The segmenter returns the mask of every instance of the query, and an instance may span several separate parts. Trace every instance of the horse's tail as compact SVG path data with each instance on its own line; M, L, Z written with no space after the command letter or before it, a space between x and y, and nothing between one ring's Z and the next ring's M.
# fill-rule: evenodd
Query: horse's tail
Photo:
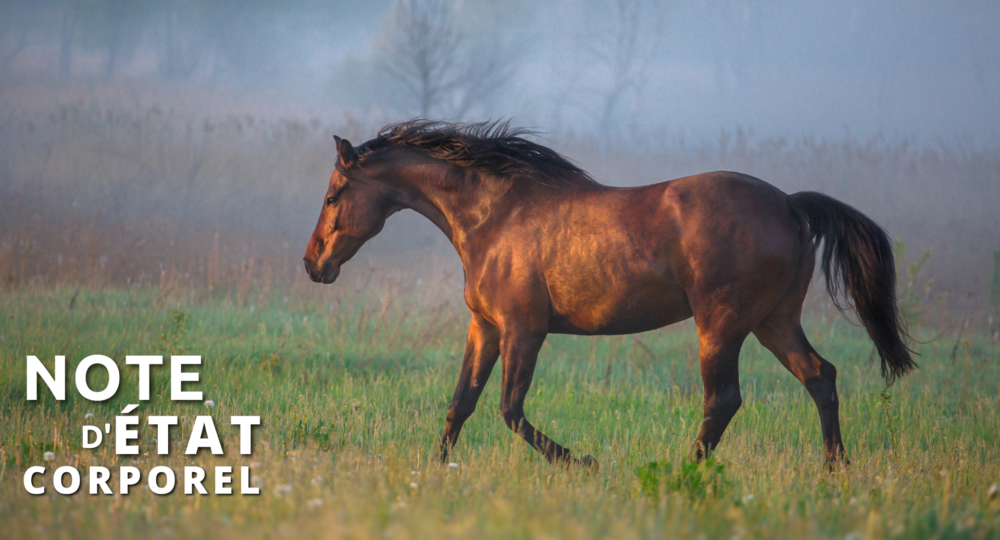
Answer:
M801 192L788 196L790 207L805 218L809 226L809 238L818 243L823 240L821 268L826 278L827 290L839 310L843 312L845 307L838 301L841 290L846 293L847 307L854 309L875 345L881 360L882 375L888 385L917 366L911 357L911 351L903 341L907 336L896 302L896 276L892 245L887 233L876 223L856 209L831 197L816 192Z

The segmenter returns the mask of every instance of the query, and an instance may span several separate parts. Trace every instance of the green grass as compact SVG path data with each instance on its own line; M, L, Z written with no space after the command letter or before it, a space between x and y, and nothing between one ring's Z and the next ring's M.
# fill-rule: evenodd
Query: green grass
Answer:
M545 538L804 538L995 538L1000 536L1000 501L987 493L1000 478L1000 348L983 335L967 330L957 348L954 333L919 347L921 369L893 386L887 400L864 332L846 322L807 321L807 333L820 352L838 366L844 436L852 466L830 475L823 466L818 414L803 388L751 337L745 345L740 366L744 404L724 437L713 464L697 467L685 462L701 418L696 336L691 322L634 337L598 338L550 337L543 349L526 411L535 425L579 455L592 453L601 463L597 474L551 466L503 426L498 414L499 367L461 436L453 458L459 468L441 467L434 455L460 362L468 316L458 307L432 308L412 295L367 296L363 291L338 302L271 291L268 302L250 308L190 293L163 299L154 288L104 291L26 288L3 293L0 303L0 537L154 537ZM61 465L116 467L134 462L103 445L94 451L80 448L80 426L108 422L128 404L137 402L137 369L123 365L126 354L198 354L204 357L199 388L217 406L169 401L167 368L154 374L152 400L141 405L139 415L169 414L187 417L173 436L179 443L195 415L211 413L226 444L227 455L156 456L150 428L142 429L137 464L144 472L157 465L250 465L262 486L262 496L156 496L140 487L127 496L89 496L86 483L73 498L53 494L50 471ZM82 400L71 383L75 363L92 353L109 355L121 364L122 388L104 404ZM55 354L67 355L67 400L57 403L42 385L43 400L31 404L25 400L25 357L34 354L50 365ZM239 456L236 430L227 425L230 415L261 415L253 456ZM23 471L31 465L48 465L48 495L28 496L22 485Z

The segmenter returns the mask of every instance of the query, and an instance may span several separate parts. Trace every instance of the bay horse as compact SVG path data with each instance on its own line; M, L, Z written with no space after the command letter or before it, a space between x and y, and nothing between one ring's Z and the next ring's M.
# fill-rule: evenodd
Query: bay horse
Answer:
M445 463L465 421L470 417L499 356L502 360L500 412L506 425L552 462L597 466L590 455L579 459L529 423L523 410L541 346L548 334L615 335L644 332L694 317L699 339L700 369L704 387L703 419L691 456L703 460L717 445L741 403L738 360L742 344L751 332L805 387L818 408L826 458L831 467L845 458L839 422L835 367L810 346L799 321L821 241L821 265L830 295L837 301L842 291L874 343L887 385L914 368L895 300L895 272L891 242L883 229L857 209L815 191L786 194L758 178L731 172L707 173L640 187L618 188L601 185L561 154L524 138L532 133L503 123L458 124L418 120L384 127L375 138L357 147L336 136L337 158L319 218L304 255L305 268L314 282L334 283L341 269L396 211L412 209L426 217L448 237L461 259L465 277L464 300L472 313L463 362L440 442L440 459Z

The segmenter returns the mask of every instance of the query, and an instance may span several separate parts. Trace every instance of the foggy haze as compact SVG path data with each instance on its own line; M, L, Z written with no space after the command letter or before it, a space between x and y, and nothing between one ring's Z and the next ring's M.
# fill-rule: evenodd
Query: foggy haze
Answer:
M613 1L489 2L482 0L460 0L457 4L455 26L464 47L475 43L505 59L504 84L463 114L464 119L508 117L543 129L593 133L602 128L602 108L614 82L612 60L623 23L622 10L639 9L638 26L625 28L635 41L635 73L603 128L633 133L677 133L714 138L721 129L748 128L761 135L874 136L922 141L971 137L981 143L996 140L1000 94L1000 5L992 2L761 2L728 0L696 2ZM168 80L210 93L226 92L267 101L267 110L334 117L377 109L405 119L421 112L378 67L377 51L391 2L287 2L280 7L268 2L123 2L109 1L5 2L0 12L4 88L25 78L58 77L61 46L70 46L68 80L84 81L119 78L131 81ZM19 94L4 93L4 109L20 107ZM108 56L117 48L114 71L108 75ZM430 111L443 117L455 111Z
M569 1L409 0L363 2L192 0L17 0L0 3L0 282L152 283L174 268L194 283L211 279L206 268L230 265L257 281L305 280L300 255L311 232L334 161L333 134L361 144L385 125L419 116L466 121L504 118L539 131L541 140L576 161L602 183L619 186L642 185L713 170L734 170L757 176L787 192L821 190L861 209L909 247L909 259L934 251L919 280L935 285L922 294L947 291L951 306L982 306L1000 241L1000 32L1000 4L989 2L800 2L608 0ZM345 266L345 280L408 250L426 250L449 261L451 276L462 276L446 238L421 216L403 211L359 254L359 264ZM280 264L281 271L261 270L261 259Z

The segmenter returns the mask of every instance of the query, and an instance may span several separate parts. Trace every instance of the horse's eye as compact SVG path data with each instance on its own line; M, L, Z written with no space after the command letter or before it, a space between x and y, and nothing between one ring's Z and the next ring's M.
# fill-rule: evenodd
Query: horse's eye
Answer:
M331 196L326 199L326 204L329 206L336 204L337 200L337 196Z

